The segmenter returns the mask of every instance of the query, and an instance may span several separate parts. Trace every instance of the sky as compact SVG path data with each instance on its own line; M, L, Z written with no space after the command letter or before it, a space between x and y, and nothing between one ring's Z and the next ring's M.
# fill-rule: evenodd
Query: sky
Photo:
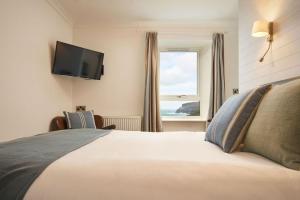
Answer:
M197 52L160 52L160 95L197 95ZM179 108L182 104L187 102L179 101L161 101L161 109L175 109Z
M160 55L160 95L197 95L197 52L161 52Z

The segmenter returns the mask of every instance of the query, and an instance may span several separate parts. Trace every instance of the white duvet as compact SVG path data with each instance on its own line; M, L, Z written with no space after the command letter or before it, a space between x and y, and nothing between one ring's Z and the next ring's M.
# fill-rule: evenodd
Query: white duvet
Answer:
M36 180L28 191L25 197L26 200L54 200L58 199L65 200L147 200L224 200L279 200L300 199L300 172L288 169L264 158L254 154L240 152L229 154L222 152L217 146L204 141L204 133L179 132L175 133L150 133L114 131L112 133L93 142L61 158L50 165Z

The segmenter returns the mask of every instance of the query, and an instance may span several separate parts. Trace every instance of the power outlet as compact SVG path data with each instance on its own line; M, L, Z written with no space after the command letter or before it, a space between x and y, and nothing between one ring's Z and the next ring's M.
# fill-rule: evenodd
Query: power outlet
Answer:
M233 94L239 94L239 89L237 88L233 88Z
M76 106L76 110L77 112L82 111L86 111L86 106Z

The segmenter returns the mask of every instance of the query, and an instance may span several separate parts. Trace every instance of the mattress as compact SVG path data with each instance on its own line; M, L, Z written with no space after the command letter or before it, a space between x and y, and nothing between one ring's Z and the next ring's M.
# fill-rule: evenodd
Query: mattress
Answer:
M299 199L300 187L300 172L289 169L255 154L240 152L229 154L222 152L219 147L204 140L204 133L182 132L148 133L119 131L112 131L110 134L64 156L53 163L38 177L27 192L24 200L54 200L58 199L71 200L81 199L126 200L142 199L147 200L164 200L169 199L176 200L191 199L204 200L269 199L275 200L284 199Z

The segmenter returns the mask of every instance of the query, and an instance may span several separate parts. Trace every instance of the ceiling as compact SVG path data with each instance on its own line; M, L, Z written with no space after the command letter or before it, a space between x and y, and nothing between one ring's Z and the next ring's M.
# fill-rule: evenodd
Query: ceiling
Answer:
M105 23L122 23L127 22L150 21L207 21L230 20L237 19L238 7L238 0L57 0L72 19L74 23L82 25L86 24Z

